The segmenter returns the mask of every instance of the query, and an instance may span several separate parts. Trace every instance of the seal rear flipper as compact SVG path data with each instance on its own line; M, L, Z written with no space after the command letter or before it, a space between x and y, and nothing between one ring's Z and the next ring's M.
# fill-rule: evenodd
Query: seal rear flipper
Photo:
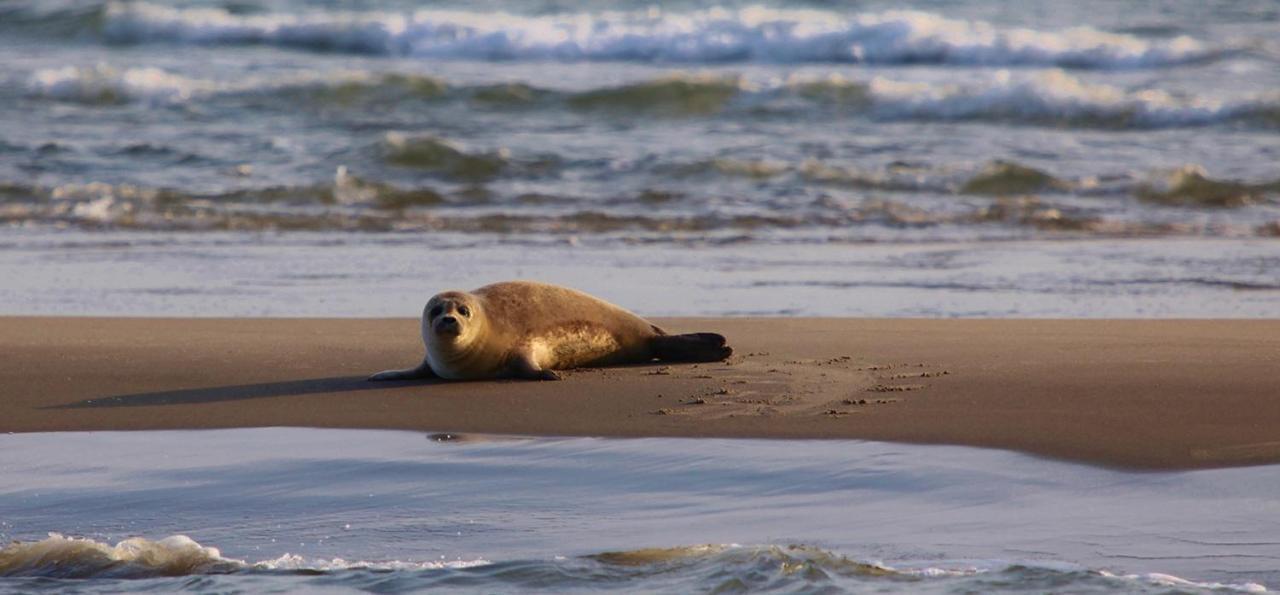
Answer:
M662 361L675 362L707 362L720 361L729 357L733 352L732 348L726 345L726 338L720 334L712 333L693 333L689 334L656 336L651 339L651 347L655 358Z

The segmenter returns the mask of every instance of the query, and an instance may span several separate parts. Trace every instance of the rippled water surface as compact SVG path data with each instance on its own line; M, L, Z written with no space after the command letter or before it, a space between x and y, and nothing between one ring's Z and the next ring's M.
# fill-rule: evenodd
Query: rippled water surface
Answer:
M0 437L0 537L17 541L0 552L0 591L12 592L173 590L203 591L296 589L400 591L428 587L464 590L777 591L1078 592L1260 591L1279 582L1278 479L1272 468L1134 474L1040 460L1001 451L840 441L521 439L454 439L404 432L270 428L188 432L34 434Z
M294 229L627 236L662 242L709 234L759 240L900 240L1160 236L1274 237L1279 233L1280 131L1280 17L1270 2L1177 2L1139 8L1098 2L1021 5L974 0L958 3L679 2L666 5L509 0L458 7L432 2L309 3L297 1L61 2L13 0L0 7L0 156L0 221L23 224L165 230Z
M411 315L424 294L516 276L548 278L607 293L613 271L649 272L630 286L692 288L692 295L637 308L649 314L856 314L946 316L1277 316L1280 310L1274 262L1280 246L1280 13L1272 2L1169 2L1148 6L1109 3L684 1L668 3L490 0L459 7L443 2L134 1L9 0L0 7L0 263L15 280L4 303L5 313L208 313L208 296L223 296L221 313ZM368 283L395 287L406 273L423 280L409 295L368 296ZM335 290L327 304L275 298L319 288ZM135 278L134 294L83 297ZM197 285L176 281L207 266L221 272Z

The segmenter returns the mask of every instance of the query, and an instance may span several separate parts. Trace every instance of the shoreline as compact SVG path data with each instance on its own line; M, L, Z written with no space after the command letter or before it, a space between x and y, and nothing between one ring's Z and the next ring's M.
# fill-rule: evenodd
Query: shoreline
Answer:
M736 353L728 363L632 366L570 371L562 382L493 381L368 383L367 373L415 364L422 354L416 319L337 319L0 317L0 432L235 428L284 426L412 430L490 434L625 437L840 438L998 448L1109 467L1174 470L1280 463L1280 320L1039 320L783 318L653 318L671 332L714 331L727 335Z

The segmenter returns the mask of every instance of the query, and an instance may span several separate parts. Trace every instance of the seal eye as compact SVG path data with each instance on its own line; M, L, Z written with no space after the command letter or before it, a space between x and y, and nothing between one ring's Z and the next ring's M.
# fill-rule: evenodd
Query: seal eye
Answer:
M471 314L469 308L465 306L458 307L458 313L465 317L470 317Z
M437 317L441 314L443 310L442 306L438 305L430 310L429 314L429 318L433 318Z

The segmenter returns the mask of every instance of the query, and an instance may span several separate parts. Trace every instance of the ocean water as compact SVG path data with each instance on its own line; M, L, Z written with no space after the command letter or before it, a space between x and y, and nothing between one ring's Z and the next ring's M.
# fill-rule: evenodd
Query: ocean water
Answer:
M410 315L425 293L518 275L556 277L598 291L616 267L648 268L645 285L692 288L688 299L640 302L644 312L960 316L1275 316L1280 310L1280 34L1280 11L1272 2L1180 1L1137 5L1109 2L861 2L489 0L467 4L389 0L320 3L297 0L7 0L0 9L0 259L12 272L6 313L207 313L181 303L131 306L129 294L96 300L65 294L66 279L24 292L49 262L110 277L136 273L131 262L103 262L125 252L194 272L221 258L237 271L283 271L268 288L223 304L224 313ZM315 286L286 274L314 259L331 264L361 259L363 278L340 287L358 293L369 281L395 286L407 272L425 280L409 294L339 307L283 298ZM791 304L769 303L780 286L799 296Z
M15 541L0 550L0 592L403 592L417 590L456 592L689 592L1132 593L1261 592L1280 583L1280 476L1266 468L1139 474L1040 460L1014 453L978 449L836 441L534 439L443 436L406 432L269 428L188 432L33 434L0 436L0 537Z
M517 277L571 284L646 315L1009 317L1280 317L1280 6L1271 1L1055 2L995 1L483 0L467 3L397 0L0 0L0 315L217 316L416 316L429 294ZM1280 588L1275 467L1159 474L1102 470L993 451L864 443L574 439L437 442L414 433L263 429L213 432L0 435L0 543L0 592L574 592L1230 592Z

